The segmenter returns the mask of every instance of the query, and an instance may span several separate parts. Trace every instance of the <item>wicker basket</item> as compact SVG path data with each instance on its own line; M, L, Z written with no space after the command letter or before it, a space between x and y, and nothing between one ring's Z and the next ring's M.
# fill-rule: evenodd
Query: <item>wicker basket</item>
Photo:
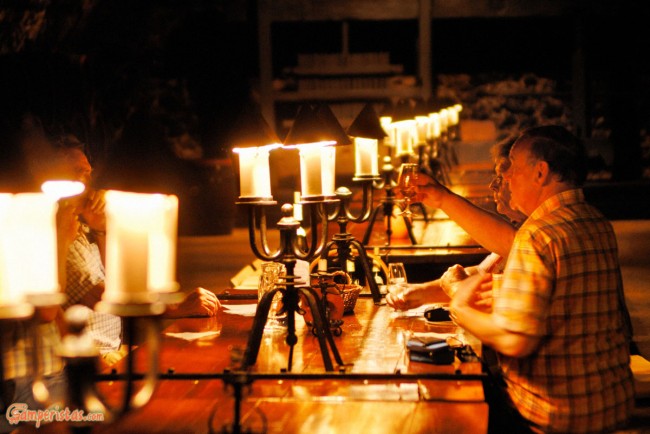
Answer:
M353 313L358 297L363 287L359 285L349 284L345 285L338 285L338 288L342 296L344 303L344 314L348 314Z
M362 286L351 283L351 279L350 275L342 271L337 271L333 273L335 279L338 276L343 276L346 282L337 284L336 286L343 299L344 303L344 314L348 314L353 313L358 297L362 289Z

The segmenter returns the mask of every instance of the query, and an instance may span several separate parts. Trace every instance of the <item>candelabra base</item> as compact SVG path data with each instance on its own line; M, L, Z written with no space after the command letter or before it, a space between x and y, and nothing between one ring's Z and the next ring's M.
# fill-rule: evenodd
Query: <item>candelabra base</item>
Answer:
M296 286L292 283L296 276L287 276L287 283L285 288L277 288L266 293L260 299L242 363L242 369L246 370L253 366L256 362L273 298L278 291L282 292L284 309L287 314L287 331L286 342L290 348L289 352L287 370L291 372L292 366L293 350L297 340L295 329L295 313L302 313L302 309L298 306L301 295L307 303L313 315L313 326L316 331L323 360L326 371L334 371L330 350L340 368L344 364L336 346L333 337L322 308L318 301L318 296L312 288L307 286Z

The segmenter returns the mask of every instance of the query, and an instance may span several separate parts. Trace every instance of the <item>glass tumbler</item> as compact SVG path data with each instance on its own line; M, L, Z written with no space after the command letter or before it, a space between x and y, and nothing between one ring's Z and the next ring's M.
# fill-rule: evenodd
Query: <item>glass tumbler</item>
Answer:
M262 271L260 277L258 288L258 303L264 294L275 289L277 284L281 282L286 273L286 269L284 264L276 262L263 263L261 267ZM286 329L286 313L279 314L282 307L282 293L278 290L273 298L264 331L278 331Z

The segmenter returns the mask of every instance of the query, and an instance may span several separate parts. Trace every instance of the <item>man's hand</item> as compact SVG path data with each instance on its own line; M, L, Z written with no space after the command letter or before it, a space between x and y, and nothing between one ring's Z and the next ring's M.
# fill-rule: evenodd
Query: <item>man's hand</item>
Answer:
M420 173L417 179L418 189L418 193L413 200L413 202L420 202L432 208L442 208L442 203L445 195L450 191L436 180L425 174Z
M427 303L428 301L427 293L429 292L425 285L421 284L408 284L404 285L401 285L401 290L394 292L389 292L386 296L387 304L397 310L406 310L415 308Z
M199 287L190 292L182 302L175 306L169 306L164 315L168 318L197 317L212 316L216 315L221 306L221 305L217 297L212 291Z
M488 300L491 306L492 278L491 274L479 274L477 273L456 284L457 289L450 303L450 309L452 313L456 310L464 309L468 307L484 311Z
M85 205L81 213L82 218L91 230L103 232L106 232L105 201L105 190L97 190L89 189L86 194Z
M453 297L456 291L456 287L459 282L470 276L462 265L457 264L448 268L448 270L440 277L441 286L444 291L449 297Z

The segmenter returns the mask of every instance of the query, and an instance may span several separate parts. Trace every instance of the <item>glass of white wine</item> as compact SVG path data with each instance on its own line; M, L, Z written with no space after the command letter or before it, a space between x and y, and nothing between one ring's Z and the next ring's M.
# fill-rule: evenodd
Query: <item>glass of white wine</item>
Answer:
M412 163L403 163L400 169L397 186L398 190L404 197L404 209L402 215L411 216L410 206L411 202L418 192L417 186L418 168L418 164Z

